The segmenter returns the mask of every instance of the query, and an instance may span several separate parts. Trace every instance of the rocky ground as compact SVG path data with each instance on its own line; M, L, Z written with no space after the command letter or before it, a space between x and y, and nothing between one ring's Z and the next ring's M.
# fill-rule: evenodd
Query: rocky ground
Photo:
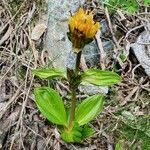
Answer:
M149 81L150 77L150 11L148 7L141 6L139 12L130 15L119 9L114 13L109 11L100 2L95 0L91 1L72 0L68 1L64 0L49 0L45 2L41 0L37 0L34 2L30 0L20 0L16 1L6 0L0 1L0 149L5 150L19 150L23 149L28 150L48 150L52 149L72 150L111 150L115 149L116 144L123 143L124 149L143 150L150 150L150 85ZM54 87L63 96L66 101L69 101L69 95L68 84L61 80L50 81L38 79L32 75L32 69L39 67L73 67L75 57L71 52L71 44L68 39L66 34L68 30L67 19L70 14L77 10L81 6L87 9L93 9L95 13L95 20L101 22L101 28L95 37L94 41L85 47L83 57L82 55L81 69L85 70L91 67L113 70L122 76L123 81L118 85L112 88L104 87L97 87L89 85L81 85L78 96L80 99L99 92L106 93L106 98L105 105L102 113L90 124L96 131L93 137L86 140L79 144L67 144L60 139L59 134L55 126L46 120L39 112L34 102L33 89L41 85L48 85Z

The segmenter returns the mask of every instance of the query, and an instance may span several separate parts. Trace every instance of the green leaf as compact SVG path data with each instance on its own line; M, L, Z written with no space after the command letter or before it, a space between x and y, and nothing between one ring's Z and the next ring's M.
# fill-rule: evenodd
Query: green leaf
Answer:
M62 69L58 68L41 68L43 69L38 69L32 70L33 74L43 79L49 78L62 77L66 78L66 71Z
M150 5L150 0L144 0L144 4L148 6Z
M123 150L123 140L122 140L118 141L118 142L115 147L115 150Z
M58 93L54 90L48 87L39 87L41 88L37 88L34 90L35 100L35 101L38 107L41 112L47 119L53 123L60 125L66 125L67 123L67 117L63 102L61 98Z
M75 122L73 128L71 130L66 128L62 129L61 132L61 137L64 141L69 142L76 142L80 143L82 139L80 138L82 138L82 134L81 133L82 129L77 122Z
M134 5L136 6L129 5L131 6L128 6L124 7L124 10L131 15L131 14L135 13L138 9L138 6Z
M87 82L95 85L102 86L109 86L120 82L121 81L121 77L116 73L114 72L101 70L95 69L90 69L88 70L81 75L81 78L83 82Z
M103 3L108 7L110 11L116 11L117 9L121 9L125 11L127 14L132 15L133 12L134 14L137 10L138 12L139 6L136 0L124 0L126 1L120 0L104 0ZM148 1L150 0L146 0L144 1Z
M89 137L93 135L94 133L94 129L88 126L89 125L84 125L82 129L82 139L88 138Z
M69 129L65 127L66 128L61 128L60 130L61 134L61 138L65 141L70 143L71 142L75 142L79 143L84 139L89 137L94 134L94 129L93 129L87 125L81 126L83 127L79 126L80 125L76 122L75 121L72 129Z
M129 0L121 2L123 3L123 5L122 9L124 9L127 13L131 15L137 11L138 11L139 7L137 1L135 0Z
M95 118L102 109L104 100L103 97L104 96L99 94L97 95L96 95L89 97L82 102L82 103L77 106L75 114L75 119L79 124L80 126L85 124L89 122Z

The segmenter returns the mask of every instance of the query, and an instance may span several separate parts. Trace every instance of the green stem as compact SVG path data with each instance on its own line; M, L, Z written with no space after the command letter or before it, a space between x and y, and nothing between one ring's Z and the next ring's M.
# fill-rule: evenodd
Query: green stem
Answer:
M69 124L68 128L71 129L72 129L73 125L73 123L75 116L76 100L77 102L76 95L76 90L77 89L73 88L71 90L71 101L72 99L70 113Z
M75 72L74 70L76 77L78 75L79 71L80 62L82 51L80 51L77 55L75 67Z
M72 129L73 125L73 123L75 116L75 111L77 98L76 97L76 90L78 87L76 84L72 83L74 85L70 85L71 89L70 87L71 91L71 102L72 100L71 105L70 113L69 124L68 129ZM79 68L81 56L82 52L80 51L77 55L75 67L74 72L74 77L77 77L79 73Z

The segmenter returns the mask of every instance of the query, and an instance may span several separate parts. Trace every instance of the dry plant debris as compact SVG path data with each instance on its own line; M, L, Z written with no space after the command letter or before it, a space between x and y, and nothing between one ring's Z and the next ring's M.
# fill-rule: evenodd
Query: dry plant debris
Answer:
M131 50L131 43L135 42L140 33L146 30L150 30L149 26L150 22L150 13L147 9L142 7L138 13L130 16L126 15L122 10L118 10L115 15L112 16L107 9L102 8L95 0L91 1L87 0L84 7L88 9L94 9L95 13L95 19L99 20L106 19L108 23L110 31L107 36L115 45L114 51L109 60L102 48L100 39L96 36L97 45L101 54L101 62L100 66L103 68L112 68L116 70L121 74L123 81L119 86L114 89L112 89L105 104L105 107L103 113L96 120L92 122L91 126L94 124L96 132L94 138L85 140L82 144L78 145L71 144L69 145L60 140L57 130L46 120L40 116L35 105L32 93L32 88L44 84L38 79L34 79L31 69L45 64L45 57L47 60L47 51L39 49L41 42L39 43L32 40L39 40L47 27L43 26L40 26L41 30L37 36L30 34L33 28L43 12L43 2L39 0L33 2L29 0L19 0L18 3L16 1L2 0L0 3L0 120L0 147L4 150L36 149L40 150L47 149L74 149L89 149L112 150L119 139L124 137L122 129L124 124L129 127L133 127L133 124L129 124L127 121L120 117L120 112L127 111L124 115L128 116L145 118L147 116L147 121L149 120L150 104L150 77L146 75L146 74L135 57ZM68 84L61 81L55 82L49 82L45 81L45 84L55 86L66 99L67 102ZM141 148L140 143L135 137L132 141L128 139L124 142L129 148L135 144L136 144L139 149ZM88 69L83 57L83 69ZM83 94L84 95L79 95L80 98L88 96Z

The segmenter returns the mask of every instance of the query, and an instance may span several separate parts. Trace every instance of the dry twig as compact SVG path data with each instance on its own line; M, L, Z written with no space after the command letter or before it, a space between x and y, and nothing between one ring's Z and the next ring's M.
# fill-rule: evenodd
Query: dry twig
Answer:
M100 52L100 64L102 69L105 69L106 68L105 64L106 66L106 54L103 48L102 42L100 38L100 31L99 29L96 35L95 34L95 39L99 50Z

